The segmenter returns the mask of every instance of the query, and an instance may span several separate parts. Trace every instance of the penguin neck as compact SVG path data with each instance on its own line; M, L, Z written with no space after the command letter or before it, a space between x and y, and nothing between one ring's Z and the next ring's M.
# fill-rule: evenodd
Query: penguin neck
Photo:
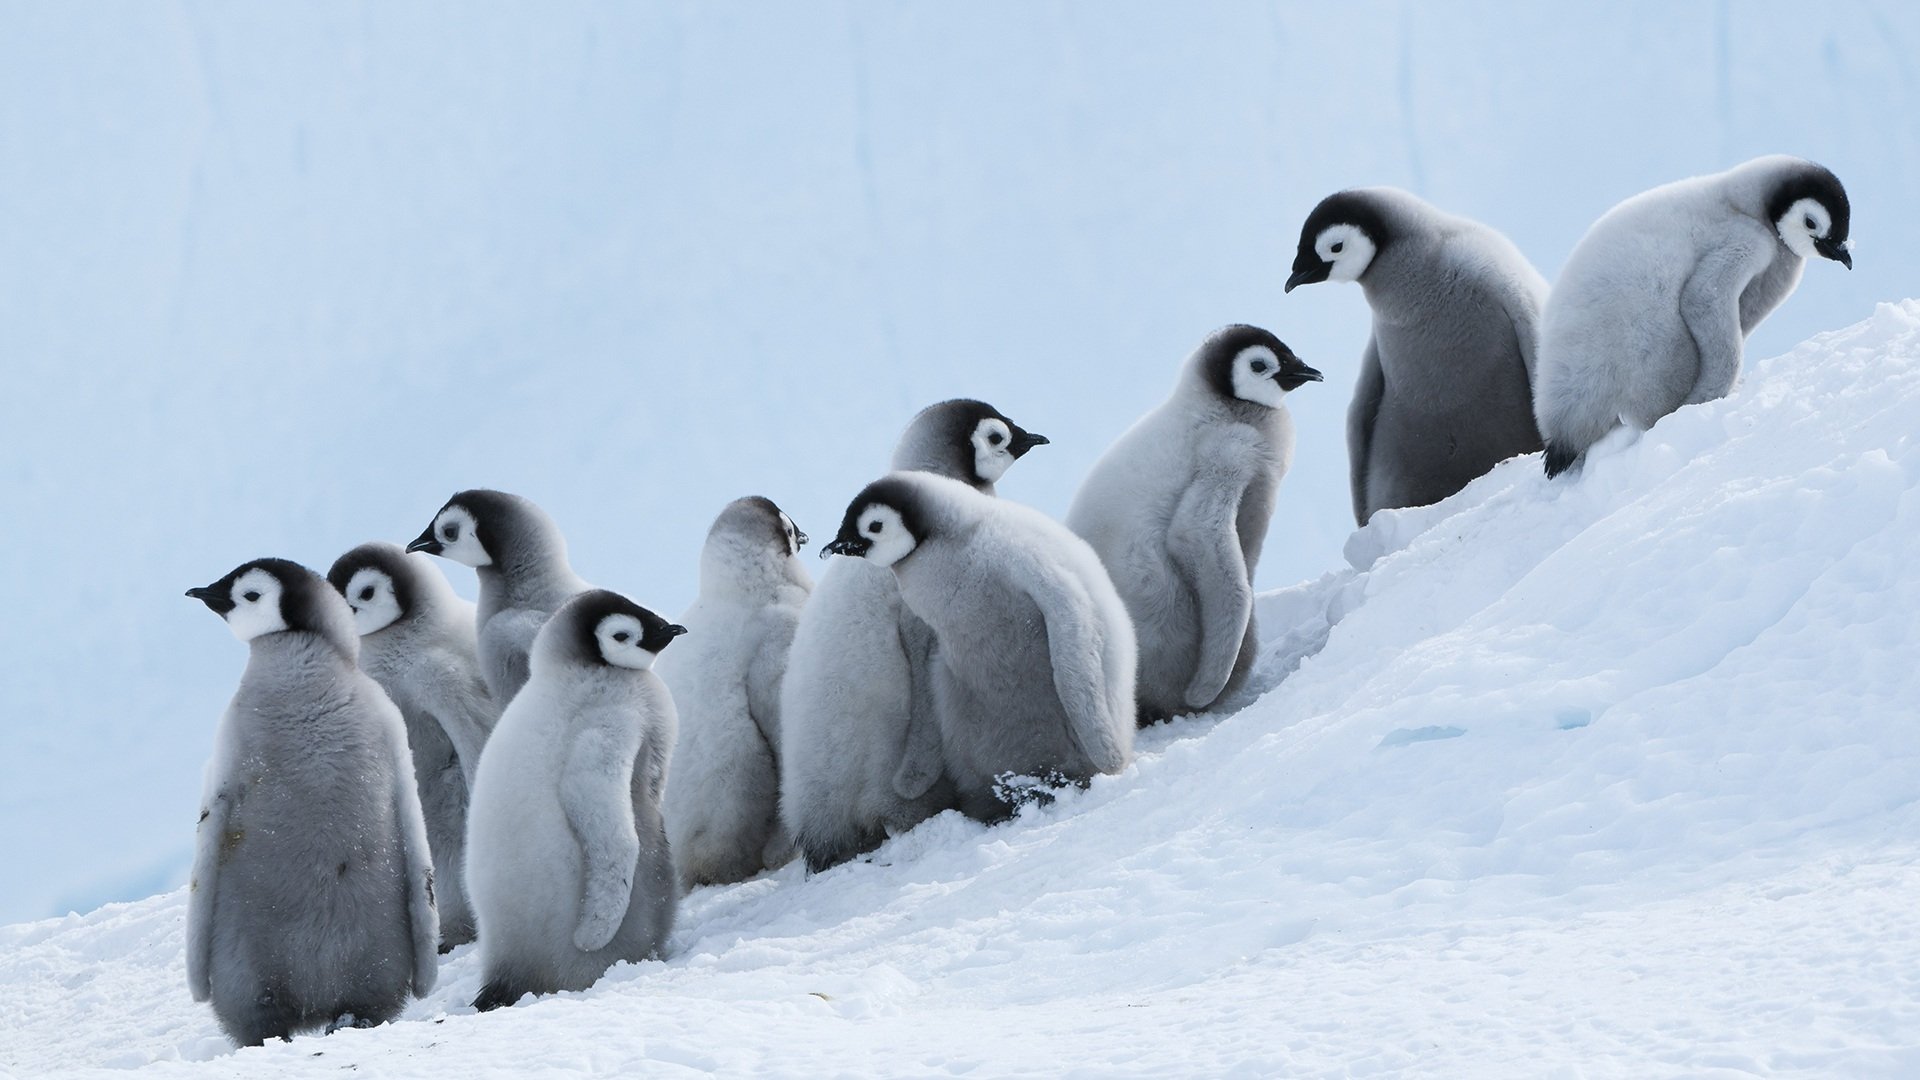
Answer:
M312 704L323 710L336 696L344 703L351 685L340 678L344 670L355 668L354 650L344 649L325 635L308 631L290 630L261 635L249 642L249 660L242 678L242 688L252 688L264 694L266 699L252 706L256 712L277 713L285 711L283 702L288 691L297 691L303 703L317 692L323 696Z
M744 544L723 541L709 544L701 554L700 593L701 598L732 603L753 602L766 603L775 601L784 589L798 588L805 592L811 589L811 580L797 559L763 550L748 550Z
M526 606L554 607L584 587L567 562L564 552L541 550L513 550L491 564L476 568L481 585L481 605L486 615L506 608Z

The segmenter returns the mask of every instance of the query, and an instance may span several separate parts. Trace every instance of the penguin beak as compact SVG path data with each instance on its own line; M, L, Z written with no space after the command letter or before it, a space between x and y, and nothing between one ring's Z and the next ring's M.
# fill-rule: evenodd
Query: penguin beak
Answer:
M796 526L795 533L795 542L798 547L803 547L810 541L810 537Z
M185 592L185 596L201 601L216 614L224 617L233 609L234 604L230 597L226 596L214 585L189 589Z
M851 557L863 557L872 546L870 540L857 536L840 536L822 548L820 557L825 558L832 555L845 555Z
M1301 261L1296 261L1293 272L1286 282L1282 292L1289 293L1299 285L1323 282L1330 276L1332 265L1315 257L1304 266Z
M1296 357L1290 355L1282 360L1273 377L1283 389L1290 392L1307 383L1325 381L1321 372L1305 364Z
M1817 252L1825 258L1839 262L1848 269L1852 270L1852 259L1844 241L1836 242L1830 239L1814 240L1814 246Z
M431 523L422 534L406 546L405 550L409 553L422 552L432 555L440 555L445 547L432 535L432 528Z
M688 633L687 627L676 624L668 624L663 628L663 632L667 634L670 639L679 637Z
M1009 445L1009 450L1013 457L1017 460L1034 447L1049 444L1050 440L1044 436L1037 433L1020 430L1013 437Z

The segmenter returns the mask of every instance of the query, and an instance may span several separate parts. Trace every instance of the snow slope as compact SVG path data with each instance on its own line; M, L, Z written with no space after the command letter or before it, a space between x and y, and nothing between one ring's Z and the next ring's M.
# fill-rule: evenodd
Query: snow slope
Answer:
M1627 194L1766 152L1800 152L1835 167L1854 198L1858 269L1819 266L1755 337L1755 357L1864 317L1873 299L1912 295L1920 253L1920 6L1901 0L1645 0L1608 4L1087 0L962 4L469 3L464 0L164 0L115 6L0 0L0 849L0 922L147 895L183 882L201 766L245 655L183 591L263 553L322 565L367 538L411 539L452 490L488 484L536 497L567 530L582 575L671 612L690 603L705 528L728 499L759 491L821 536L880 465L911 412L945 395L983 396L1054 441L1008 475L1003 493L1058 514L1109 441L1166 394L1182 355L1210 329L1235 320L1268 324L1330 379L1293 396L1300 445L1261 568L1263 589L1290 585L1332 566L1349 531L1342 418L1367 326L1359 289L1326 286L1280 295L1301 219L1322 195L1349 184L1394 183L1505 230L1550 278L1590 221Z
M1920 301L1909 300L1758 367L1730 399L1680 411L1640 438L1602 443L1574 482L1545 482L1536 457L1511 461L1441 506L1388 515L1349 544L1353 567L1265 598L1261 695L1237 715L1187 720L1146 732L1137 766L995 830L945 815L883 848L874 859L806 880L796 868L690 897L668 961L617 967L599 987L479 1017L463 1005L479 987L471 946L453 955L434 994L389 1027L230 1053L183 985L180 893L0 931L0 1064L24 1077L144 1066L154 1076L570 1076L619 1071L657 1075L1313 1076L1910 1076L1920 1073L1920 632L1920 436Z

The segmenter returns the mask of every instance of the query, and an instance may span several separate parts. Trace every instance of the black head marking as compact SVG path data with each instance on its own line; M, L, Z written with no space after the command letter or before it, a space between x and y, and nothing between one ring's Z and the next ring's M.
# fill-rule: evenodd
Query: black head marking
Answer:
M789 536L786 523L790 518L784 517L784 512L771 500L763 496L753 495L736 500L716 521L711 531L719 531L724 523L733 522L737 528L741 515L736 511L744 511L767 545L786 554L797 553L799 545L806 543L806 535L794 525L795 536Z
M983 419L996 419L1005 424L1010 432L1006 447L1016 461L1034 447L1051 442L1044 436L1026 430L989 403L976 399L954 398L931 405L917 414L913 425L935 420L939 425L933 440L961 466L956 476L978 486L992 482L976 472L973 436Z
M888 476L867 485L850 503L834 540L822 548L821 557L836 554L862 557L872 546L873 540L861 531L859 518L869 508L876 505L888 506L897 513L909 534L917 541L925 538L926 519L920 493L910 481L898 476Z
M200 600L223 618L236 607L231 590L238 579L253 570L263 570L273 576L281 585L280 614L288 629L317 632L323 627L321 606L329 589L327 583L317 574L302 565L285 559L268 557L254 560L242 564L211 585L189 590L186 595Z
M1322 259L1314 246L1321 233L1332 226L1344 224L1357 228L1373 242L1376 259L1387 249L1393 238L1375 200L1363 190L1345 190L1326 197L1310 213L1302 227L1291 275L1286 286L1288 291L1299 285L1326 281L1333 264Z
M458 537L448 537L434 532L441 514L451 507L460 506L473 518L473 535L484 550L497 560L501 558L502 552L496 541L511 528L507 523L539 512L532 502L520 496L491 489L469 489L455 494L434 514L425 531L406 547L408 551L424 551L436 555L445 543Z
M1830 170L1812 162L1800 162L1788 170L1768 199L1766 210L1768 225L1776 225L1794 203L1802 199L1812 199L1826 209L1831 217L1830 229L1823 241L1835 250L1842 250L1850 235L1850 202L1842 184Z
M1288 391L1310 381L1319 381L1321 374L1301 361L1286 344L1269 331L1247 324L1233 324L1217 330L1201 345L1200 369L1208 385L1223 399L1230 402L1239 401L1233 378L1234 362L1242 351L1252 346L1263 346L1272 351L1278 363L1273 370L1255 373L1272 378Z
M348 596L347 589L354 575L362 569L371 568L383 573L392 583L396 602L403 618L414 611L417 567L410 564L405 552L390 544L379 542L369 542L354 548L337 559L326 575L329 584L352 604L363 603L372 598Z
M639 646L658 655L674 638L686 631L622 595L609 590L595 589L581 594L569 602L570 616L574 621L575 646L581 657L591 663L606 664L597 635L601 623L610 616L626 615L638 620L644 632Z

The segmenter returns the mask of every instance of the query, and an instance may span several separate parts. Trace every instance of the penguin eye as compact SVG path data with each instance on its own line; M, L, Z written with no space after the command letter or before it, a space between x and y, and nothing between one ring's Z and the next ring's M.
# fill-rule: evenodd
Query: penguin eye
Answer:
M1344 242L1342 241L1331 244L1330 252L1334 254L1338 254L1342 252L1344 247Z
M1804 220L1805 226L1810 232L1817 228L1814 217L1808 216Z
M364 602L370 601L374 598L375 590L371 585L363 587L360 593L360 599Z
M867 531L871 534L879 534L883 529L883 524L877 520L869 524Z
M260 592L249 590L243 594L243 599L249 602L257 602L260 598Z
M457 540L459 533L459 526L453 523L449 523L442 528L442 535L445 541L452 542Z
M1268 364L1263 360L1254 360L1251 365L1251 370L1257 374L1264 374L1268 369Z
M612 635L613 639L617 642L624 644L629 640L630 635L625 631L618 631Z
M988 441L991 445L998 446L1004 441L1004 437L1000 434L996 432L988 436Z

